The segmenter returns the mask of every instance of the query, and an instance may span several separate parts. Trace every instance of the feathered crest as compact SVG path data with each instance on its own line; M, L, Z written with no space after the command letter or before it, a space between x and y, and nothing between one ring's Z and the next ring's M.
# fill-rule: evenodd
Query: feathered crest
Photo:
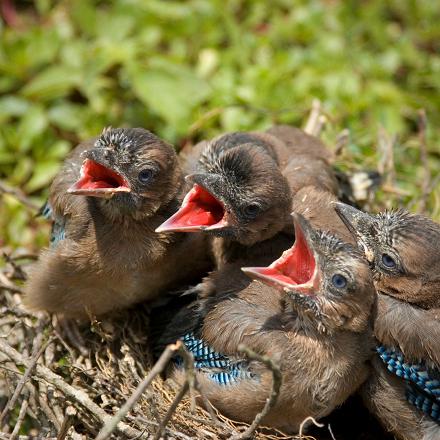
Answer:
M120 149L128 149L132 145L132 141L130 139L126 134L124 129L118 128L106 127L103 131L100 136L96 141L94 146L97 148L112 148L117 150Z

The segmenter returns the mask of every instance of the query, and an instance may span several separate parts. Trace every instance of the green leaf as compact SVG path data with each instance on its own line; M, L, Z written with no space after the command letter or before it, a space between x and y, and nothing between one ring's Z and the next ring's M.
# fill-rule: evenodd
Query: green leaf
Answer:
M74 87L80 83L81 77L80 73L70 67L59 65L61 66L51 66L44 70L32 79L22 90L23 95L26 97L37 99L44 101L67 95Z
M29 108L29 102L24 99L14 95L8 95L0 98L0 122L6 120L11 117L16 117L24 115Z
M18 147L21 152L28 151L31 147L32 143L36 137L43 133L47 126L48 122L47 115L42 107L37 105L33 105L30 109L24 116L19 125L17 130L18 136Z
M60 167L59 161L49 161L42 163L36 164L33 174L31 178L24 187L27 192L32 192L47 186L51 183L58 171Z
M161 116L164 120L170 124L174 124L181 126L188 121L193 108L209 96L210 89L207 83L202 79L198 77L190 70L184 66L169 63L157 62L150 67L144 70L137 67L132 68L130 74L133 87L135 94L154 112Z

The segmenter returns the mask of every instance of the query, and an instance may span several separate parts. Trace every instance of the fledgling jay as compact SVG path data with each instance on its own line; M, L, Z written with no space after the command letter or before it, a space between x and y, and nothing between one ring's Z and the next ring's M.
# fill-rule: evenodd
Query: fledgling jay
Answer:
M266 354L278 363L283 379L277 402L261 423L266 426L278 428L290 432L297 432L302 421L310 415L318 419L328 414L358 388L367 377L369 371L367 361L372 353L373 342L370 332L369 320L375 294L369 268L360 251L331 235L315 230L300 216L295 216L295 245L268 267L256 267L243 269L253 280L236 272L233 266L227 264L220 270L210 275L210 282L215 284L216 295L201 299L175 316L162 336L162 344L181 338L194 356L198 382L209 401L224 414L237 421L251 422L264 405L271 389L272 375L259 361L247 361L237 350L242 343L259 354ZM179 379L182 375L178 362L174 372ZM247 264L244 257L240 263Z
M25 304L31 310L57 313L68 318L83 318L89 315L100 315L145 300L151 301L165 291L201 275L210 267L204 236L154 233L157 226L176 211L186 190L174 148L143 128L108 128L98 137L82 143L69 156L51 186L47 210L54 220L52 247L44 251L31 273L25 289Z
M331 154L317 138L308 135L297 128L285 126L276 126L265 132L231 133L222 135L210 141L204 141L195 146L190 152L186 161L190 166L185 170L192 173L186 179L194 185L186 196L179 211L160 226L156 231L202 232L213 237L213 247L218 267L227 262L233 261L244 253L249 252L249 248L273 237L278 233L293 234L290 217L292 198L299 189L305 186L331 194L336 194L338 189L336 180L329 162ZM335 214L335 222L341 222Z
M378 294L378 311L374 326L374 332L379 344L377 348L378 354L374 363L374 374L364 389L364 399L371 410L388 430L401 440L440 440L440 225L425 216L413 214L403 210L372 215L364 213L346 205L336 204L338 213L353 233L371 265L375 284Z

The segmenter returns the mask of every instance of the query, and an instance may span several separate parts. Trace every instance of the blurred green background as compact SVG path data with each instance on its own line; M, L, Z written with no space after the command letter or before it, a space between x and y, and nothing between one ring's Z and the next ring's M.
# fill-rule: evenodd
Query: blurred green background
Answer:
M379 133L394 140L394 169L388 179L392 186L378 194L378 207L405 205L419 211L422 182L427 180L426 168L420 163L420 141L418 133L418 109L425 108L428 118L427 143L430 174L427 212L438 220L440 216L438 169L440 165L439 131L440 115L440 7L433 0L299 1L188 0L184 1L136 0L2 1L3 19L0 30L0 180L20 190L37 203L42 203L49 185L65 155L79 141L99 134L104 126L144 126L177 146L226 131L264 128L276 122L304 125L314 98L321 99L328 122L322 135L331 147L342 128L350 129L349 143L337 161L344 169L377 168L383 154L377 146ZM0 237L3 244L25 246L35 249L47 243L48 225L9 194L0 198Z

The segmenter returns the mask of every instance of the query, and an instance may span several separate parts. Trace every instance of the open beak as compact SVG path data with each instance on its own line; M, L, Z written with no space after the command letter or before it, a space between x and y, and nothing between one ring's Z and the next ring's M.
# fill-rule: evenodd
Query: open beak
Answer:
M227 215L226 211L222 203L205 188L196 183L190 191L186 195L179 210L156 229L156 232L187 232L208 231L217 229L221 229L228 226Z
M241 269L251 278L260 280L267 284L282 290L292 290L304 294L313 295L319 287L319 276L311 236L311 228L307 221L301 216L297 214L294 214L295 241L294 245L283 253L281 257L276 260L268 267L245 267Z
M114 194L124 192L126 193L131 191L128 183L124 177L101 164L90 159L86 159L83 163L80 173L80 179L71 186L67 191L70 194L107 198L111 198Z

